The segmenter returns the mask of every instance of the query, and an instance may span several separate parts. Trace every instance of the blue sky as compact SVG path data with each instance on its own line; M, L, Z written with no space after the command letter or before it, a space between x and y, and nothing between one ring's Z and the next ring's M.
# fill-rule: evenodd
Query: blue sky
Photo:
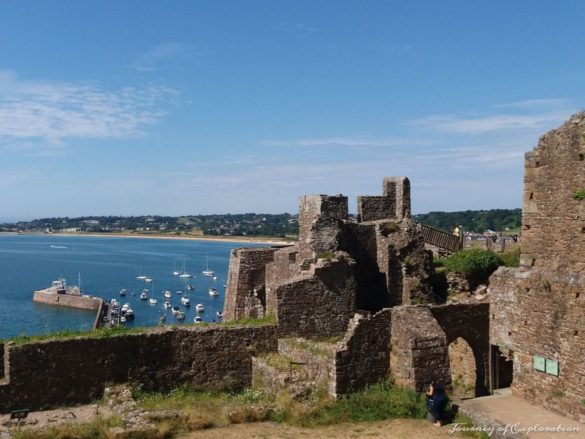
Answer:
M358 1L146 1L77 1L7 0L0 3L0 220L28 219L47 216L238 213L243 212L296 212L299 195L314 193L347 194L353 211L356 194L379 194L383 176L406 175L411 179L414 212L521 207L523 154L533 148L541 135L585 107L585 5L578 1Z

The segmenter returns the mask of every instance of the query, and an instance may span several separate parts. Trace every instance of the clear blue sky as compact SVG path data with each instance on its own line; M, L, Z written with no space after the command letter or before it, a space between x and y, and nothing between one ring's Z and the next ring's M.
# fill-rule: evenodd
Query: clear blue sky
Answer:
M412 180L413 211L513 208L521 205L523 154L536 146L539 136L585 106L585 4L581 1L494 0L406 1L222 1L127 1L6 0L0 3L0 221L50 216L231 213L248 212L297 212L297 196L312 193L347 194L353 207L355 194L379 194L383 176L406 175Z

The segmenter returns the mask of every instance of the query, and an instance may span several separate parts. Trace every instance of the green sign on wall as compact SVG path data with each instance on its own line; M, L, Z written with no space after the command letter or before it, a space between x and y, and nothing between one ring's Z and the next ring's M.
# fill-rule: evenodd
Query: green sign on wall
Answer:
M558 361L557 361L550 359L546 359L546 373L557 376L559 375L559 366Z
M538 355L534 355L533 358L533 367L535 370L545 372L546 370L546 358Z

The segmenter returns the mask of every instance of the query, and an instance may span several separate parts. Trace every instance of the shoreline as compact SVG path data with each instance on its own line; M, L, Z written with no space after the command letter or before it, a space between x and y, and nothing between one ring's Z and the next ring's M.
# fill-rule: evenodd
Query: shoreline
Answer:
M199 241L222 242L244 243L253 244L280 245L292 245L297 241L286 241L281 238L261 237L257 239L250 237L238 237L232 236L228 237L214 236L189 236L183 235L175 236L171 236L160 234L140 234L123 232L119 233L85 233L73 232L69 233L65 232L54 233L32 232L25 232L21 233L11 232L0 232L0 236L4 234L9 235L50 236L81 237L91 237L138 238L153 239L176 240L192 240Z

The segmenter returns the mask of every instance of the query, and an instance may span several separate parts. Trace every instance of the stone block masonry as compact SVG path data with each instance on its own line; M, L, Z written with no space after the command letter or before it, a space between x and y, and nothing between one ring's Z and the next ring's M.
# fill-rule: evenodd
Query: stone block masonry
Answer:
M224 319L229 320L235 320L248 317L253 318L260 318L264 317L266 286L266 265L273 261L276 248L241 248L231 251L229 269L228 284L224 309ZM236 291L240 294L232 293Z
M372 316L368 315L356 314L349 324L348 330L340 346L335 353L333 371L330 383L330 394L336 397L354 392L389 377L390 359L391 309L385 309Z
M521 237L521 267L517 269L500 269L493 275L490 283L491 323L490 327L491 343L506 349L513 357L513 372L512 389L513 393L545 407L585 422L585 353L585 243L585 202L582 195L585 191L585 112L571 117L566 123L542 136L534 150L526 154Z
M203 389L237 389L252 385L252 355L277 350L276 327L271 325L242 327L223 327L217 326L203 327L154 329L142 334L130 334L99 338L78 337L74 339L43 341L21 345L8 345L9 383L0 384L0 412L24 408L32 410L73 404L86 403L101 397L106 384L128 382L147 391L166 391L183 385Z

